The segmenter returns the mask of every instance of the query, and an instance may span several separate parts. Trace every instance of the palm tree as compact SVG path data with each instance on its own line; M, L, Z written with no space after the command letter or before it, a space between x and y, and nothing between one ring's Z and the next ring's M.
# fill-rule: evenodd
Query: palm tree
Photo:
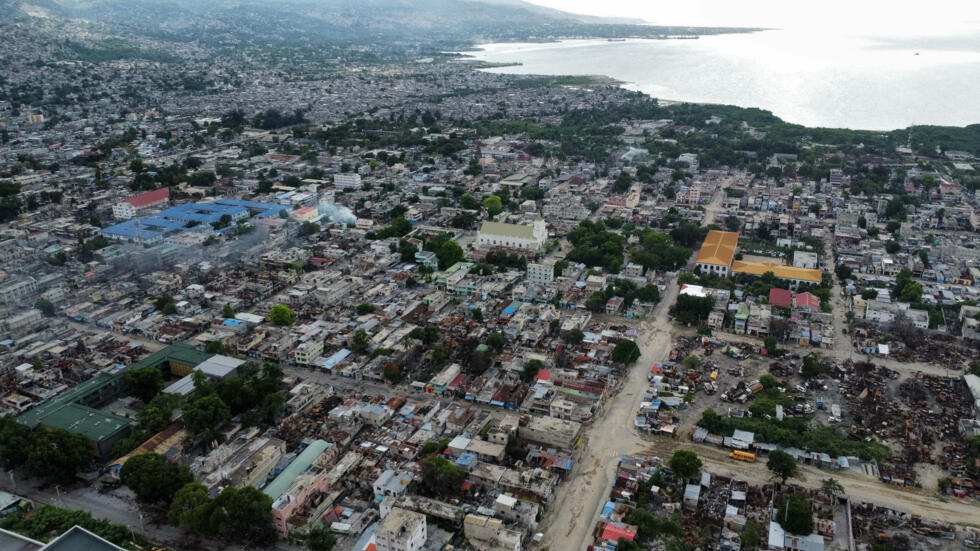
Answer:
M844 488L839 481L833 478L823 479L821 486L821 491L831 499L836 506L838 500L845 492Z

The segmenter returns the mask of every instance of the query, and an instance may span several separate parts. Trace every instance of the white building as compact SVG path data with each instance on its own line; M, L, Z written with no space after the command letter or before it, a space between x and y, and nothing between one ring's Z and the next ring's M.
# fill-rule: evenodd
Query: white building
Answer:
M798 251L794 251L793 266L799 268L814 269L818 269L818 256L816 252Z
M503 247L512 249L539 250L543 247L547 239L547 228L544 220L539 218L532 225L512 224L493 222L484 222L478 234L477 246L481 248Z
M362 179L360 175L355 173L339 173L334 176L334 185L339 188L349 189L350 188L360 188L362 184Z
M687 171L693 173L697 171L699 167L699 162L696 153L683 153L678 157L677 161L683 163L687 163L688 167Z
M313 339L300 343L294 351L294 359L297 364L306 365L311 363L322 354L324 348L323 345L323 341L319 339Z
M426 520L425 515L394 506L382 521L375 534L375 544L378 551L419 551L423 549L427 538Z
M546 261L541 263L532 263L527 265L527 282L533 285L546 286L551 285L554 279L554 261Z
M5 303L21 302L32 297L37 293L39 288L37 281L33 277L29 277L21 281L11 283L0 288L0 302Z

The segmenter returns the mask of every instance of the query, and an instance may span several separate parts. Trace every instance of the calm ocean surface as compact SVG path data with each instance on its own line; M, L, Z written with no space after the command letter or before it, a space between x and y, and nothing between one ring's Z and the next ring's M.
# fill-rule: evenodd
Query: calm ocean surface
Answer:
M629 40L621 43L602 40L575 40L556 43L500 43L483 45L483 51L473 52L475 59L491 62L520 62L520 66L490 69L500 73L558 75L605 75L624 82L626 87L668 100L729 104L767 109L787 121L805 125L880 130L890 130L915 124L962 125L980 123L980 34L948 37L859 38L778 30L746 34L705 36L697 40Z

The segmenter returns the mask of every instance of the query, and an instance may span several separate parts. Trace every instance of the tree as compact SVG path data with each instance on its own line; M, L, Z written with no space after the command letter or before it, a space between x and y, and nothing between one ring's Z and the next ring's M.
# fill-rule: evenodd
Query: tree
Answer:
M636 290L635 295L635 299L649 304L658 304L661 298L659 287L654 284L648 284Z
M362 303L357 305L355 310L358 316L365 315L371 313L375 311L375 309L373 305L369 303Z
M444 270L463 260L465 256L463 249L459 244L452 240L446 240L439 248L436 252L440 270Z
M845 494L845 489L840 483L840 482L833 478L823 479L821 483L821 491L836 502L839 497Z
M862 290L860 295L862 299L867 300L873 300L877 298L879 293L878 289L870 288L866 288Z
M673 316L681 323L691 324L706 320L714 305L714 298L709 296L707 297L698 297L690 295L679 295L677 301L670 309L670 314Z
M799 472L799 466L795 458L791 455L781 450L773 450L769 455L767 466L772 473L781 479L784 484L787 479L796 476Z
M639 348L633 340L625 340L616 344L611 355L611 359L615 362L626 365L631 364L640 358L641 354Z
M689 371L698 369L701 365L700 358L694 354L690 354L684 358L682 363L684 368Z
M219 230L230 226L232 221L232 217L228 214L222 214L218 221L210 223L215 230Z
M766 351L770 354L775 353L778 347L777 341L776 337L772 335L767 335L764 340L764 347Z
M54 304L50 301L46 299L39 299L35 304L35 308L42 312L42 314L48 317L54 316L56 310Z
M762 385L765 390L775 390L778 386L778 382L775 377L770 374L764 374L759 377L759 381Z
M594 313L601 313L605 311L607 300L604 291L594 291L586 301L585 304L586 309Z
M77 472L88 466L93 456L93 450L92 443L82 435L74 434L62 429L51 430L39 429L33 436L27 450L26 465L27 471L33 476L41 477L53 480L66 481L72 479Z
M893 240L886 241L885 248L887 253L892 254L898 253L901 249L901 245L897 242Z
M23 425L17 422L15 417L11 415L0 416L0 468L7 470L12 469L26 462L28 449L30 442L30 431Z
M123 388L127 393L136 397L145 403L149 403L151 399L157 395L163 388L164 382L162 374L158 368L153 366L149 366L144 368L127 370L123 375Z
M453 496L459 493L463 481L465 477L465 472L443 457L439 456L431 456L421 461L422 473L421 485L432 495L441 496Z
M472 317L474 321L479 322L483 322L483 316L482 309L478 308L472 308L470 311Z
M288 326L293 324L293 316L290 308L284 305L278 304L270 310L269 318L272 323L278 326Z
M485 198L482 202L483 207L487 210L489 217L492 219L503 210L502 202L500 196L492 195Z
M332 551L337 542L336 537L327 529L323 527L317 527L308 534L306 538L306 546L309 551Z
M761 540L758 525L754 519L749 519L744 530L739 536L740 542L745 548L754 549L759 545Z
M173 500L176 493L184 486L193 481L193 474L187 466L174 463L159 454L150 453L130 457L121 469L120 476L122 483L129 487L136 495L137 500L146 503L153 503L164 502L168 504Z
M475 199L475 198L468 194L465 194L460 197L460 204L461 208L468 210L478 210L480 207L480 202Z
M816 378L823 374L825 370L825 366L819 353L815 352L811 352L804 357L801 371L801 375L806 379Z
M702 462L695 452L688 450L679 450L673 454L669 463L671 470L679 477L684 480L690 479L699 473L702 467Z
M808 498L798 494L793 494L789 498L779 509L775 520L781 525L784 530L792 534L804 536L813 533L813 527L812 508Z
M730 215L725 218L725 225L728 230L733 232L736 231L740 228L741 224L740 219L736 216Z
M186 427L195 434L203 437L207 440L213 440L217 435L217 428L231 418L231 409L218 395L210 394L201 397L187 405L183 410L183 417Z
M272 499L257 488L250 486L245 486L241 488L227 487L211 503L209 519L209 533L240 541L250 541L254 543L268 543L276 540L276 533L273 523L271 511Z
M904 302L915 303L920 302L923 294L923 286L918 282L910 282L902 288L900 295L900 300Z
M541 361L537 359L531 359L526 362L523 367L523 371L524 375L527 379L533 379L538 373L542 369L543 365Z
M577 344L581 343L584 339L584 334L579 328L573 328L568 334L566 338L567 342L571 344Z
M168 510L168 519L171 524L177 526L184 526L194 532L201 533L207 532L208 511L212 501L205 486L196 482L190 482L178 490Z
M236 314L234 310L230 304L225 304L222 309L222 316L225 318L234 318Z
M320 230L320 226L315 222L310 221L306 221L299 225L298 234L299 236L304 237L312 235L318 233Z
M364 330L357 330L352 337L350 346L352 351L357 352L362 352L368 349L370 342L369 336L367 334Z
M505 337L500 333L495 331L488 335L486 343L489 347L493 349L498 353L500 353L506 343Z

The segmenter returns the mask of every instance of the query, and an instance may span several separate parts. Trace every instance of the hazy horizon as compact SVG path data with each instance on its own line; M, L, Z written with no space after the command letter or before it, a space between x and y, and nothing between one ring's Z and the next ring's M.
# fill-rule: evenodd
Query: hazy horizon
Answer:
M966 0L938 0L926 4L909 0L828 0L818 3L800 3L781 0L751 0L740 2L725 0L609 0L600 3L589 0L525 0L530 3L578 14L597 16L641 19L651 24L666 25L761 27L823 31L829 34L843 34L869 36L943 36L962 35L980 31L980 3Z

